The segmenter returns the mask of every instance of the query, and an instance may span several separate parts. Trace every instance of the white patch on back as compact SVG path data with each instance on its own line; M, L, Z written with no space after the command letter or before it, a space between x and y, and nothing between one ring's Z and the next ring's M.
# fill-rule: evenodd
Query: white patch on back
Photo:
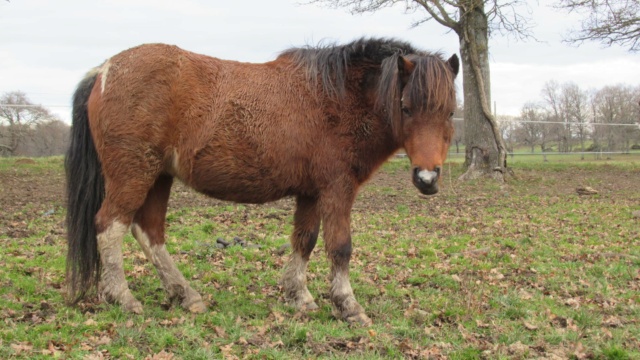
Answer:
M101 94L103 94L105 90L107 79L108 73L110 66L110 62L108 59L102 66L99 71L101 75Z

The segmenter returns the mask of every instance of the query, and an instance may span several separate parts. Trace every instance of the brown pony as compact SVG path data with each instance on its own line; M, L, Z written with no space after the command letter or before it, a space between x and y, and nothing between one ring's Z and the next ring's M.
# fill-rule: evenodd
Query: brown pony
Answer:
M331 262L330 295L337 318L368 325L370 320L354 297L348 273L352 247L350 232L350 212L359 187L397 150L403 146L412 162L412 182L424 195L437 193L440 170L446 156L453 130L451 119L456 103L454 80L460 67L456 54L445 61L440 55L418 50L406 43L387 39L361 39L344 45L289 49L269 63L253 64L222 60L159 44L144 45L121 52L87 74L74 94L72 138L66 157L68 208L68 242L67 271L70 301L77 302L96 284L102 299L121 304L126 311L142 313L142 306L129 290L123 268L122 239L130 229L149 260L154 264L169 298L192 312L204 312L206 304L178 270L164 245L164 223L172 181L175 177L200 192L219 199L245 203L263 203L294 195L296 202L291 256L281 281L288 303L300 309L318 308L306 285L306 267L322 224L327 256Z

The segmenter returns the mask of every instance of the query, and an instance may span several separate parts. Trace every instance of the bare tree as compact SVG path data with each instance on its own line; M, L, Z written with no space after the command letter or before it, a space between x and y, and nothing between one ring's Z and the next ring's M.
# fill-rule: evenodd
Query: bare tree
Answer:
M587 93L579 88L577 84L573 83L567 83L562 86L562 109L565 117L572 128L570 135L572 139L574 132L580 142L581 150L581 159L584 161L585 141L589 133L588 102L588 97Z
M517 142L529 146L531 153L534 153L536 146L540 144L543 137L543 124L541 123L543 116L541 107L534 103L529 102L525 104L521 110L520 120L522 121L516 132L516 136ZM544 146L541 146L541 151L544 151Z
M70 126L60 120L50 120L36 125L30 140L33 150L33 156L51 156L64 154L69 144L69 138Z
M0 99L0 154L10 156L15 155L17 149L26 139L36 125L48 119L52 119L53 115L45 108L32 104L27 98L25 94L19 91L5 93Z
M607 47L616 44L623 46L628 46L631 53L640 50L640 0L559 0L555 6L570 13L574 12L584 14L579 29L571 29L565 39L567 43L580 44L586 41L598 41Z
M633 143L640 141L640 131L638 127L633 124L640 124L640 105L638 101L640 94L640 87L633 88L633 87L621 85L607 86L595 92L590 101L594 127L592 138L594 142L594 149L609 151L629 151Z
M571 126L565 110L566 106L566 101L563 101L562 87L555 81L548 81L544 86L541 92L545 106L548 112L548 121L553 124L549 124L552 132L555 136L558 144L558 152L567 152L571 151L572 143L572 137Z
M528 18L519 9L527 3L523 0L343 0L310 0L310 3L324 3L334 7L345 7L350 9L352 13L374 12L382 8L403 4L407 12L423 11L425 17L412 25L417 26L425 22L432 20L454 31L459 37L463 71L465 153L465 165L467 170L460 178L470 179L488 175L502 181L507 170L506 157L506 148L497 123L490 109L491 98L490 93L489 49L488 42L490 35L497 33L514 36L521 39L530 37Z

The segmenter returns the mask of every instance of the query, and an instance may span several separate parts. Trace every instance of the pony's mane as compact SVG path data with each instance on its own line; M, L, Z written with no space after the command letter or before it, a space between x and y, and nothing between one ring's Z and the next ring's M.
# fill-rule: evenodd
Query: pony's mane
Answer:
M380 64L390 56L415 53L419 51L407 43L392 39L369 39L361 38L350 43L342 45L322 43L316 46L306 46L298 48L291 48L281 53L280 57L289 57L297 67L305 70L310 81L317 82L319 79L326 94L339 97L344 96L346 75L349 66L359 62L368 62L374 64Z
M402 86L398 69L399 56L404 56L416 65L405 86L409 86L410 101L416 109L434 112L442 109L455 99L454 75L440 53L432 53L417 49L408 43L394 39L362 38L343 45L323 44L314 47L308 46L285 50L279 57L289 57L295 66L305 70L309 80L314 84L321 82L324 93L338 100L345 95L345 85L348 69L359 64L367 63L379 66L380 75L377 86L377 106L385 112L394 128L400 116L400 99Z

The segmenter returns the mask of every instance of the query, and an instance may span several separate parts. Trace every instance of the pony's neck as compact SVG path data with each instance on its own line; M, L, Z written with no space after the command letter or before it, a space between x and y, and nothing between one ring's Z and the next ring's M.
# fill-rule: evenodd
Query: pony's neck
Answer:
M378 69L370 64L359 65L354 63L347 75L348 79L347 84L352 84L347 89L346 101L357 111L350 112L346 121L351 123L351 130L355 154L353 168L360 183L365 181L390 157L403 146L395 137L390 124L386 115L377 104Z

